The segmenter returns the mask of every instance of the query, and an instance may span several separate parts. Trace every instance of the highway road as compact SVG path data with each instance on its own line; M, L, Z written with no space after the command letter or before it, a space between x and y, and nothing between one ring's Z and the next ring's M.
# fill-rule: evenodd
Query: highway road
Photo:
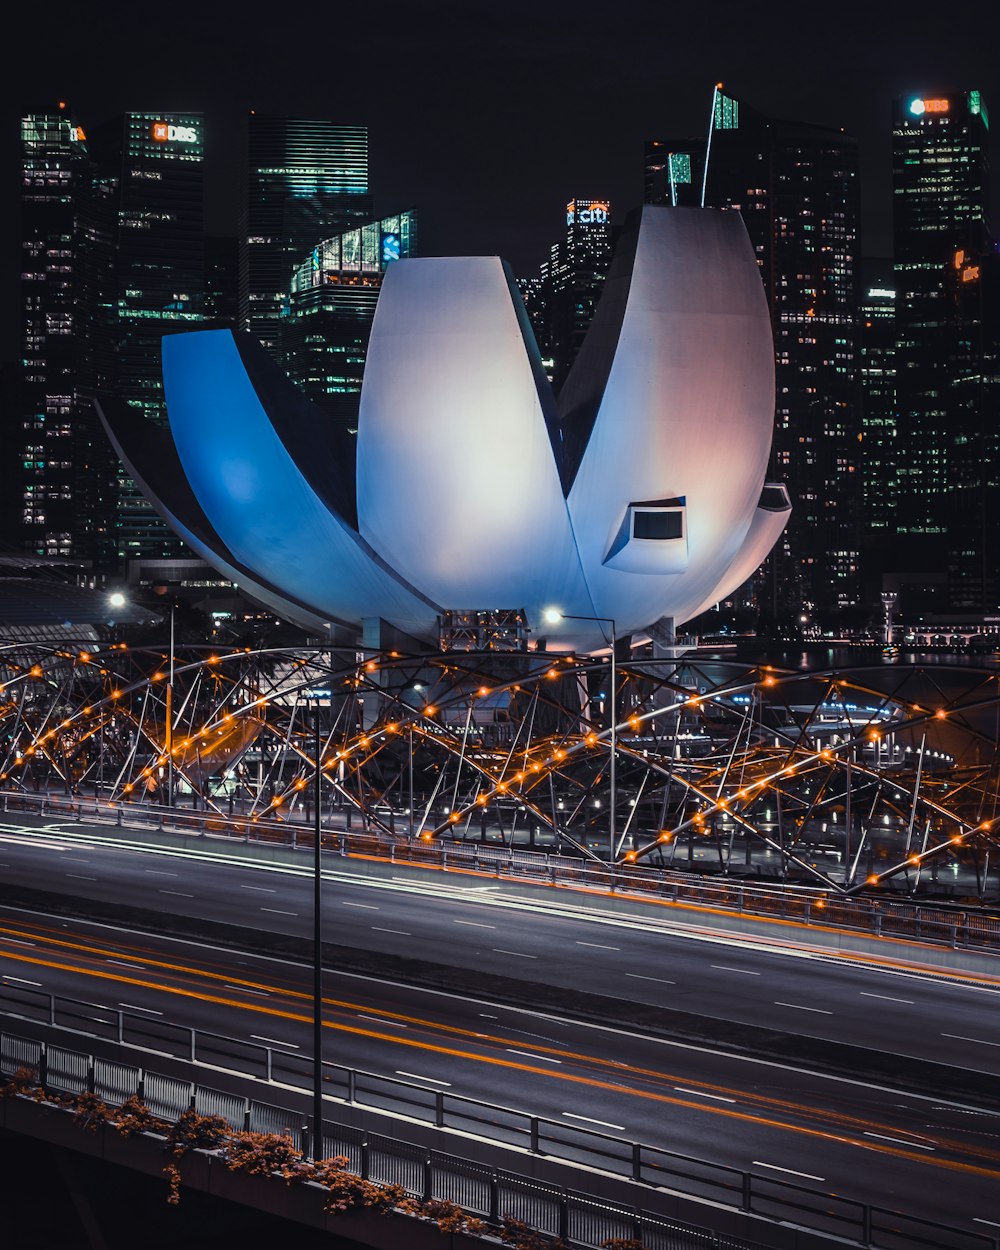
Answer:
M547 1116L568 1126L586 1127L921 1214L1000 1235L1000 1116L969 1102L903 1093L884 1083L854 1082L642 1035L636 1028L586 1025L546 1008L545 989L585 989L629 1003L645 1003L969 1067L991 1084L1000 1063L1000 1041L994 1025L1000 987L955 972L940 976L816 952L792 929L749 938L639 902L619 913L598 897L582 910L563 892L469 876L377 866L332 858L324 886L326 937L333 942L482 972L524 978L541 986L537 1012L402 984L327 971L326 1025L330 1060ZM40 990L123 1008L136 1017L187 1025L301 1054L309 1050L309 969L296 963L0 906L0 969L10 990ZM311 881L303 870L216 862L212 842L190 855L103 843L111 831L7 817L0 829L0 881L222 921L273 933L309 934Z

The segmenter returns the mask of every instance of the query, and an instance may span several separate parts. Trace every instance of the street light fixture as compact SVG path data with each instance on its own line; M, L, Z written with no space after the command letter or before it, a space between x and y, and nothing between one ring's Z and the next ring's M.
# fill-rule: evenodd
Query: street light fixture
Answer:
M611 635L610 679L611 686L610 699L610 709L611 727L610 733L609 802L609 865L614 863L616 855L616 770L617 716L616 623L615 618L565 613L557 608L549 608L544 613L544 620L550 624L556 624L563 620L578 620L610 625Z
M313 930L313 1123L312 1154L314 1161L320 1161L323 1151L323 1016L322 914L321 907L321 763L320 708L322 699L331 700L331 690L310 689L305 691L306 702L313 702L313 739L315 758L314 791Z

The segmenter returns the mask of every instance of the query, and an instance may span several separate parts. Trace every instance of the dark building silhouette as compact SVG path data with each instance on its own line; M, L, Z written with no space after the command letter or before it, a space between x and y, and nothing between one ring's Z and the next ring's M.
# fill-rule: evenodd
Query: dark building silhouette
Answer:
M372 201L368 193L368 134L364 126L338 125L326 120L294 119L251 113L248 120L247 177L241 235L239 279L239 323L252 333L279 359L282 353L281 334L293 269L320 240L326 239L373 219Z
M793 502L792 518L769 562L770 589L764 600L787 612L828 613L857 602L859 595L859 537L861 405L858 330L859 191L857 142L840 130L767 118L719 89L715 95L711 139L649 141L646 146L645 187L653 202L687 204L704 202L707 206L739 208L755 249L772 314L776 370L776 402L772 476L787 483Z
M235 236L207 236L205 240L205 322L214 328L236 328L238 319L239 239Z

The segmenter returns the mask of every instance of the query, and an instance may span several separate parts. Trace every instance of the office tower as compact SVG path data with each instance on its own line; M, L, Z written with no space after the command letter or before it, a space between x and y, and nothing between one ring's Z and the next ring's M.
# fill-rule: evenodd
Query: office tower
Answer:
M988 409L992 388L987 372L992 353L990 316L983 318L994 278L988 231L988 115L979 91L900 98L893 105L893 219L897 300L896 349L900 458L898 477L897 569L932 569L947 576L949 608L980 611L996 603L996 566L988 552L989 526L996 523L985 505L993 489L988 449L995 420Z
M12 538L30 554L99 560L108 520L102 513L101 469L106 480L108 450L90 398L107 384L111 362L106 281L110 265L110 209L107 188L98 177L84 129L62 103L55 109L23 116L20 123L22 175L21 376L15 389L16 430L12 452L17 462L11 486L17 502L9 511Z
M538 278L520 279L519 284L526 307L550 380L558 390L565 381L585 336L598 303L613 250L614 237L611 222L611 206L608 200L572 199L566 206L566 236L551 246L549 259L541 265Z
M776 404L772 474L788 484L793 506L792 518L771 558L771 605L784 613L830 615L858 600L860 475L858 471L861 427L857 276L859 213L857 142L840 130L768 118L721 90L716 92L705 191L705 205L740 209L758 259L771 310L776 362ZM670 203L669 157L675 165L674 185L680 204L700 203L706 140L648 142L646 149L646 186L655 202ZM690 164L690 183L681 180Z
M687 207L698 206L700 201L706 142L692 139L646 140L644 162L644 202L652 204L668 204Z
M329 414L336 430L353 437L357 434L360 395L369 337L383 275L390 262L416 255L416 215L412 210L372 222L319 242L293 271L287 301L289 310L282 330L286 368L298 385Z
M130 112L96 131L95 146L104 178L114 198L114 270L112 324L115 367L112 389L116 397L154 422L165 421L159 342L165 334L199 327L204 321L205 272L203 119L199 113ZM180 555L187 550L159 518L119 464L115 465L114 549L118 559Z
M317 120L292 119L251 113L248 120L247 179L241 237L239 288L239 317L241 326L255 335L277 358L281 356L281 322L294 268L317 243L372 220L372 203L368 191L368 141L366 128Z
M895 542L897 499L896 480L899 449L897 441L895 340L896 336L895 306L896 294L892 282L892 264L888 261L871 268L879 272L866 275L861 299L860 368L863 397L863 433L861 463L864 546L866 554L866 573L879 573Z

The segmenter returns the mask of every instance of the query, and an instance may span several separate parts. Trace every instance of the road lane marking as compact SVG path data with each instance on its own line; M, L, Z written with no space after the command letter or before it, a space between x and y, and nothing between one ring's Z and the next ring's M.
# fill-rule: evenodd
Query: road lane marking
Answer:
M145 971L145 967L142 965L114 959L107 959L106 963L141 971Z
M278 891L274 888L264 887L242 884L239 887L248 890L258 892L276 893Z
M261 906L260 911L276 914L291 916L297 916L298 913L265 907Z
M530 1058L536 1060L559 1065L563 1061L545 1056L541 1056L531 1052L526 1052L510 1048L506 1048L508 1053Z
M37 944L33 941L9 937L3 937L2 941L9 943L22 945L31 947L35 947Z
M66 873L65 875L69 878L94 882L98 881L96 877L81 875L80 874Z
M382 1025L386 1025L399 1028L408 1028L407 1024L361 1013L357 1013L358 1018L370 1021Z
M161 1011L137 1005L119 1002L118 1006L130 1010L136 1010L159 1016L165 1014Z
M492 1015L487 1013L479 1013L481 1018L491 1019L496 1020L500 1018L496 1015Z
M65 856L64 855L63 862L74 862L84 864L88 864L91 862L88 858Z
M603 949L615 951L621 951L620 947L598 943L577 940L575 944L587 947Z
M143 871L149 875L156 875L172 877L177 877L181 874L162 870L146 869Z
M225 987L238 992L265 997L270 996L269 991L264 991L252 989L245 986L234 985L229 983L224 983Z
M831 1011L802 1005L776 1001L774 1005L812 1012L814 1013L831 1015L835 1013Z
M371 926L371 930L406 936L412 936L411 932L376 926Z
M164 894L188 898L194 898L193 894L171 890L162 889L158 891Z
M1000 1042L996 1042L947 1033L942 1033L940 1036L956 1040L961 1040L981 1044L992 1046L1000 1046Z
M632 973L626 973L625 975L631 978L644 980L671 985L677 985L676 981L657 977Z
M382 909L377 905L368 904L344 900L339 900L342 904L342 905L365 909L376 910Z
M707 1098L726 1103L735 1104L736 1099L713 1094L698 1090L675 1086L674 1091Z
M825 1178L813 1174L809 1174L760 1161L753 1161L751 1166L759 1166L784 1173L818 1181L825 1182Z
M518 957L532 959L538 959L536 955L520 952L508 950L501 948L492 948L495 953L502 953Z
M288 1047L294 1049L299 1049L299 1045L276 1039L266 1037L259 1035L250 1035L253 1040L259 1040L274 1045L278 1045Z
M865 1131L863 1135L876 1139L926 1151L933 1152L935 1147L924 1145L914 1141L886 1135Z
M407 1072L396 1070L396 1074L403 1077L427 1082L431 1084L440 1085L444 1087L450 1087L452 1083L441 1080Z
M35 987L40 987L42 983L35 981L17 977L9 974L4 974L4 978L5 980Z
M976 1217L973 1217L973 1222L980 1223L992 1227L1000 1228L1000 1223Z
M914 1005L914 1000L909 1000L875 993L871 992L861 991L860 996L870 997L883 1000L911 1005Z
M561 1112L563 1117L576 1120L587 1123L596 1125L618 1131L625 1131L624 1126L614 1124L589 1117L567 1112Z
M496 929L498 926L490 924L465 920L457 920L457 919L452 922L459 925L475 927L479 927L491 929Z
M710 965L711 968L717 970L722 970L745 975L760 976L761 972L752 971L728 966L716 965Z

